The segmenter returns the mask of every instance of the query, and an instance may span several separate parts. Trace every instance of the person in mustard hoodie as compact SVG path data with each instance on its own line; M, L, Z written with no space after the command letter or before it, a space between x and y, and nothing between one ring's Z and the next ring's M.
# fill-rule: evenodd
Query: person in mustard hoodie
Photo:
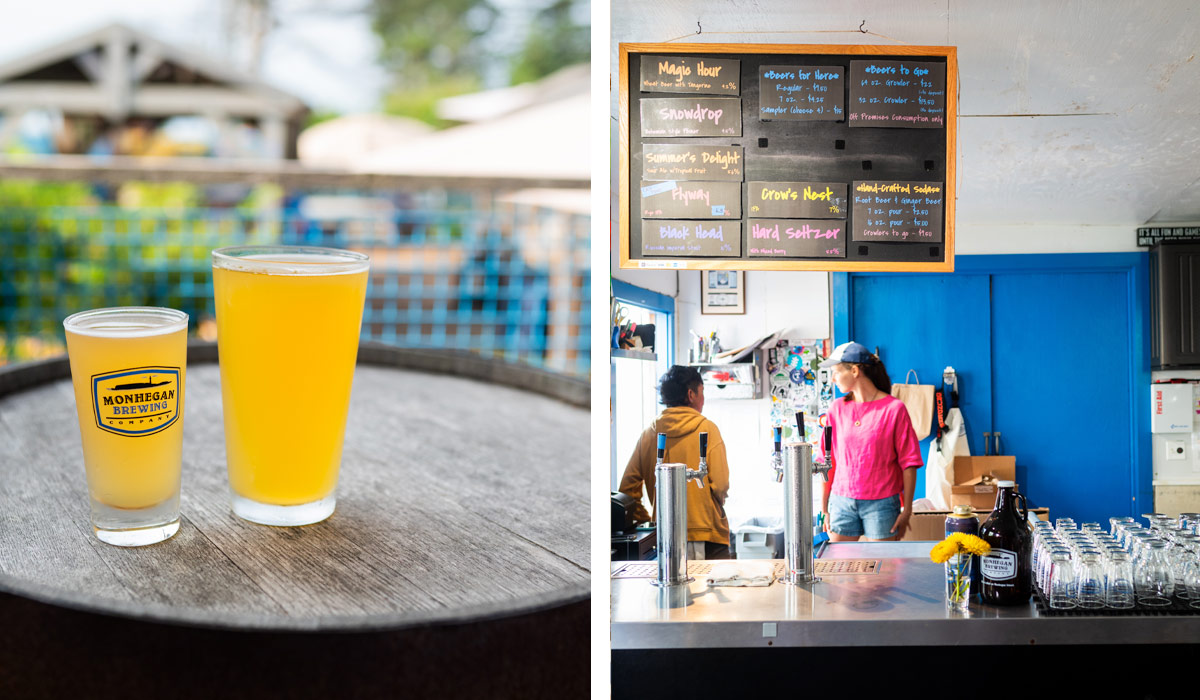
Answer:
M691 468L696 468L699 461L699 433L708 432L707 455L708 475L701 489L689 482L687 491L688 559L729 559L730 529L723 505L729 489L729 472L724 442L716 425L701 414L704 404L704 391L701 376L695 368L675 365L661 378L659 388L661 402L666 408L642 434L624 472L619 490L636 500L634 518L636 522L652 522L653 518L641 505L644 486L648 491L652 506L655 496L655 471L658 433L666 433L665 463L686 463Z

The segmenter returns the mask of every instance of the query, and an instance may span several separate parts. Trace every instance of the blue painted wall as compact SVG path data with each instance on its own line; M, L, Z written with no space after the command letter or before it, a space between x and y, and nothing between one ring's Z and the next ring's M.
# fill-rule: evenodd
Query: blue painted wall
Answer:
M1139 515L1153 504L1149 420L1142 398L1150 381L1148 329L1148 255L1141 253L1112 254L957 256L955 273L947 275L840 273L833 279L835 343L853 339L879 349L894 382L902 382L907 369L916 368L923 383L939 384L943 366L952 364L960 374L960 398L973 454L983 454L982 432L1001 431L1003 452L1017 456L1019 483L1032 502L1049 507L1052 515L1099 521L1113 515ZM918 479L918 497L924 493L922 473Z
M960 405L964 415L972 454L983 454L982 432L991 430L992 410L990 348L991 336L988 316L971 310L987 307L989 296L989 277L981 274L960 275L854 275L851 280L852 296L853 339L877 349L894 383L904 383L909 369L914 370L921 383L940 386L943 368L953 365L959 377ZM919 498L925 495L924 472L919 474L915 496ZM932 434L921 442L922 455L927 458L930 443L936 434Z

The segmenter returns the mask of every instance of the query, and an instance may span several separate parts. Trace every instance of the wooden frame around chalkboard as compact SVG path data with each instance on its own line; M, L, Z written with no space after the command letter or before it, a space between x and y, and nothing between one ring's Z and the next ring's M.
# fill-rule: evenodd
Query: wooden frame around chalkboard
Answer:
M623 269L697 269L856 271L899 271L952 272L954 268L956 145L958 78L956 47L946 46L791 45L775 44L649 44L620 43L619 51L619 267ZM945 59L946 68L946 107L943 224L944 230L942 259L929 262L814 259L690 258L683 257L655 258L632 257L630 228L635 220L631 208L631 165L630 70L629 59L631 54L710 54L715 55L732 54L755 55L759 54L928 57Z

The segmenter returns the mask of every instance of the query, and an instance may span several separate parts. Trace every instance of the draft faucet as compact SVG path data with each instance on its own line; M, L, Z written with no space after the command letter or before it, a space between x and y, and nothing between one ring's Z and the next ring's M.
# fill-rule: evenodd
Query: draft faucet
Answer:
M782 483L784 479L784 469L781 446L782 436L782 428L778 426L773 427L773 444L772 463L777 483Z
M688 479L695 480L698 489L704 489L704 480L708 475L707 455L708 435L705 431L699 434L699 444L700 448L698 468L694 470L687 470Z

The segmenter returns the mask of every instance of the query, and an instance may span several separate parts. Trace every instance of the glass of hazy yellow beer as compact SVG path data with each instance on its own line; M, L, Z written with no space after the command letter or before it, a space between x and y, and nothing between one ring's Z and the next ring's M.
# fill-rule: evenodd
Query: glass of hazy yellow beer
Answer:
M145 307L92 309L69 316L64 324L90 496L92 524L99 540L118 546L142 546L166 540L178 532L188 314L173 309Z
M368 277L368 256L359 253L327 248L279 246L221 248L213 252L214 287L227 462L234 514L251 522L279 526L307 525L327 519L333 511Z

